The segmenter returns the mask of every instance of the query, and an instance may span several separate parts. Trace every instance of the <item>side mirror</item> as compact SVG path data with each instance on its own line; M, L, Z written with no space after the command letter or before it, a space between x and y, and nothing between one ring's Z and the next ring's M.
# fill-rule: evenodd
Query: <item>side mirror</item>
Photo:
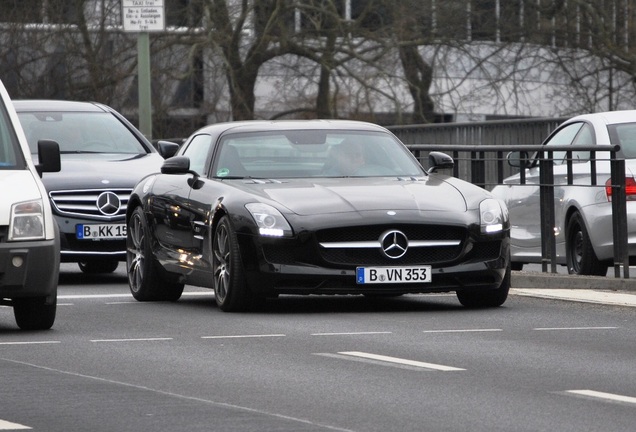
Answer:
M50 140L38 140L38 163L35 167L40 177L42 177L43 172L58 172L61 170L61 166L59 145L56 141Z
M161 174L186 174L190 173L190 161L189 157L185 156L175 156L165 160L161 167Z
M157 142L156 147L160 155L165 159L170 158L176 154L180 147L180 145L176 143L169 141L161 140Z
M452 169L454 166L454 162L453 158L446 154L441 152L430 152L428 157L429 163L429 167L428 172L431 173L435 172L440 169Z
M515 151L508 153L507 157L508 164L513 167L520 168L527 168L531 166L531 161L529 157L528 152L524 151Z

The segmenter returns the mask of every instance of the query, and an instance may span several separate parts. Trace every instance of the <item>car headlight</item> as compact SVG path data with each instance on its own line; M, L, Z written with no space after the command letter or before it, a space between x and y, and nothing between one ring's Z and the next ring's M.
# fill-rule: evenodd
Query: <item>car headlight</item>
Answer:
M480 204L480 225L482 233L493 233L502 231L504 227L504 223L508 220L508 213L506 205L498 199L485 199Z
M259 229L259 233L264 236L280 237L292 235L292 230L290 225L280 212L275 208L269 205L261 203L251 203L246 205L247 210L250 212L255 221Z
M45 238L44 219L44 214L43 205L41 200L30 201L14 204L11 208L9 234L8 241L16 241L37 240Z

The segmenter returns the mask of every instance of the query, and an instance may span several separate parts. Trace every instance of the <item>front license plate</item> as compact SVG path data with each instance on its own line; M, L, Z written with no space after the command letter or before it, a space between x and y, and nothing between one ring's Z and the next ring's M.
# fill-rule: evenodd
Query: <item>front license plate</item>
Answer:
M126 238L126 224L78 224L76 227L76 235L77 239L89 239L93 240L110 239L121 239Z
M415 267L358 267L356 270L356 280L358 284L367 284L380 283L384 284L391 283L430 283L432 279L431 266L419 266Z

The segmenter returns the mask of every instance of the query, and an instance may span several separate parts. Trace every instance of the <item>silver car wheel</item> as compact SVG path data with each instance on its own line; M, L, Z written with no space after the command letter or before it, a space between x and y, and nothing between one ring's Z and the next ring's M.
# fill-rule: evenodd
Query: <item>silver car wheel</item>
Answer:
M141 221L141 217L136 211L132 217L128 227L128 237L129 241L127 247L127 261L128 275L130 288L133 293L138 292L143 282L143 271L145 263L145 259L143 249L143 244L145 235L143 226Z
M231 272L229 261L231 258L228 236L228 231L226 225L221 225L217 230L214 240L213 256L214 282L215 295L218 301L222 303L224 302L228 294Z
M228 216L223 216L217 224L212 242L212 261L214 282L215 298L217 304L220 309L227 312L243 311L249 308L254 300L247 286L243 272L237 236L232 227Z

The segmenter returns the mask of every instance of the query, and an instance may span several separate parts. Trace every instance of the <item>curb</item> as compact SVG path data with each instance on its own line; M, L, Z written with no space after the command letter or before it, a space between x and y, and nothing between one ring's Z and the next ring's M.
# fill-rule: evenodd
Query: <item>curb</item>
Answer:
M636 293L636 279L631 279L617 278L609 276L583 276L563 274L516 271L512 271L511 278L511 288L552 289L589 290L598 290L619 291L632 292Z

